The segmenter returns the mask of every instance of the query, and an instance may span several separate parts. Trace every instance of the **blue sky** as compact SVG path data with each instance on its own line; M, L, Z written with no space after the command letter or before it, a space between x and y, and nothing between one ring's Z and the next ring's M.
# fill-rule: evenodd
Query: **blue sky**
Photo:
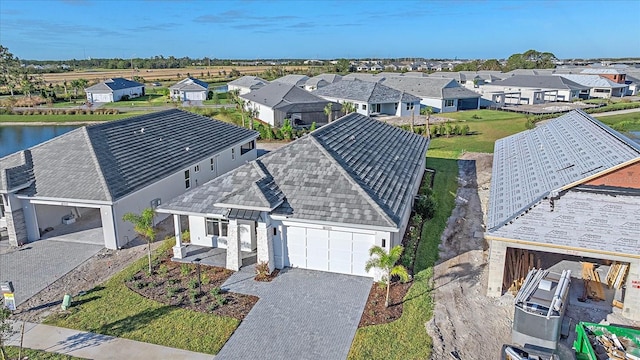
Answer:
M0 0L0 43L22 59L112 58L149 57L157 55L243 59L266 58L381 58L404 57L449 58L501 58L530 49L551 52L561 58L610 57L640 57L640 38L636 26L640 16L640 0L618 1L457 1L229 1L179 0L163 1L86 0Z

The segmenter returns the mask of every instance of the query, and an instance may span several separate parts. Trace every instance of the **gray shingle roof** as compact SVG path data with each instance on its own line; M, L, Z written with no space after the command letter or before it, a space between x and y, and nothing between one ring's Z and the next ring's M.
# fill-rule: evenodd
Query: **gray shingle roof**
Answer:
M270 82L259 77L253 76L243 76L239 78L228 83L228 85L232 85L240 87L243 87L251 89L257 89L269 83Z
M465 88L461 87L455 80L446 78L412 77L389 77L383 81L383 84L401 91L405 91L424 98L448 99L471 98L479 98L481 95Z
M427 139L361 115L353 113L323 127L314 132L233 171L187 192L160 206L161 211L176 211L195 214L225 214L234 203L240 208L272 206L281 201L272 213L286 216L290 218L398 228L404 210L412 203L411 187L422 175L419 171L424 163L428 143ZM256 187L261 190L261 194L256 191Z
M0 159L0 192L17 188L26 185L33 180L32 161L31 152L27 150L8 155Z
M372 103L390 103L403 101L406 102L419 102L420 98L402 91L394 89L380 83L356 80L343 80L318 89L311 93L325 97Z
M278 109L288 107L294 104L318 104L322 107L324 107L328 101L307 91L300 88L295 85L277 82L273 82L251 92L240 96L247 100L267 106L274 109Z
M330 84L342 80L343 76L336 74L328 74L324 73L326 74L320 74L310 78L307 82L307 84L310 84L309 80L310 81L314 81L311 83L315 83L319 80L323 80Z
M123 78L111 78L113 79L108 79L102 82L95 85L89 87L85 89L85 91L92 92L101 92L99 91L108 92L129 88L144 86L143 84Z
M31 148L35 184L20 192L31 196L90 200L114 201L238 143L256 138L256 132L188 112L175 109L80 128ZM0 162L4 168L5 157Z
M611 74L609 75L618 74L625 74L625 72L621 70L617 69L609 68L587 68L582 70L581 71L582 74Z
M498 81L492 82L491 85L500 86L506 86L530 88L569 90L585 90L590 89L573 81L565 75L561 76L547 75L514 75L514 76Z
M496 229L525 211L551 193L595 174L602 173L615 166L631 161L640 160L640 145L636 143L588 115L580 110L575 110L534 129L522 132L499 140L495 143L490 196L487 224L488 229Z
M208 83L194 78L187 78L173 85L168 89L172 90L174 89L176 90L205 91L208 89Z
M309 78L309 77L305 75L290 74L273 80L273 82L275 82L298 86L303 86Z

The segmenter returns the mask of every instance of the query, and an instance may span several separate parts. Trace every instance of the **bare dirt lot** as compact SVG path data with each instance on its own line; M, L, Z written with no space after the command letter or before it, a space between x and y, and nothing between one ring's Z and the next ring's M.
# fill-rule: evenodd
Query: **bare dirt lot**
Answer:
M502 345L511 343L511 329L513 317L513 295L507 293L499 298L486 297L488 246L482 236L491 180L492 154L466 153L459 162L458 188L455 208L441 237L440 259L434 270L435 307L433 319L427 324L427 331L433 340L432 359L498 359ZM606 310L597 309L589 304L575 304L570 301L566 315L573 323L568 338L560 343L562 359L571 359L571 345L574 338L574 327L577 321L599 322L603 320L613 323L634 326L640 326ZM556 263L562 259L561 255L548 254L545 263Z

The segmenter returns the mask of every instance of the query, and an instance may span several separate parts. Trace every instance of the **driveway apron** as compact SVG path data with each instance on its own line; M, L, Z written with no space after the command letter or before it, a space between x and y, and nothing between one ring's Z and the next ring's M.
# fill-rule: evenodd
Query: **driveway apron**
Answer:
M260 299L219 353L217 357L221 359L244 359L260 357L266 359L346 359L372 284L371 278L300 269L284 269L270 284L253 281L254 271L253 267L245 267L228 279L221 288L229 291L258 296Z

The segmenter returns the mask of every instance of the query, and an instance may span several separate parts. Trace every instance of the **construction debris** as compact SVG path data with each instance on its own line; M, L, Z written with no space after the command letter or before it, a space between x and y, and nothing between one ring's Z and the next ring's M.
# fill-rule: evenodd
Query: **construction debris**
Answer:
M584 282L585 286L585 292L582 300L591 299L597 301L602 301L606 299L603 287L599 275L595 270L595 264L587 262L581 262L582 266L582 278Z
M640 331L632 329L588 323L579 323L576 328L577 338L574 343L574 347L580 359L599 360L611 359L614 360L640 360Z
M620 289L623 285L629 265L625 263L614 262L610 267L606 277L606 282L610 289L611 288Z
M503 289L507 289L514 294L519 291L525 281L525 279L530 270L541 267L541 260L535 256L535 252L529 250L509 248L506 253L505 266L505 274L503 282Z

